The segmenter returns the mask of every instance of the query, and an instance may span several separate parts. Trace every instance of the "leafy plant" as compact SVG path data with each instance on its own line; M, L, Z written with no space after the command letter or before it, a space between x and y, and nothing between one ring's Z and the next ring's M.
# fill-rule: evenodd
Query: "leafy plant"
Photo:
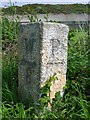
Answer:
M33 9L30 14L31 15L28 14L27 16L31 23L32 22L37 22L38 21L37 12Z
M68 70L67 75L69 79L73 79L73 80L77 78L75 77L79 77L79 75L84 73L86 69L88 61L88 57L87 57L88 55L86 49L87 45L86 47L86 41L88 37L88 33L84 31L79 31L75 30L77 31L73 31L69 33L69 41L68 45L69 43L68 56Z
M15 41L17 37L18 30L19 24L18 20L17 18L15 23L15 21L9 21L8 18L4 17L2 19L2 40L4 40Z

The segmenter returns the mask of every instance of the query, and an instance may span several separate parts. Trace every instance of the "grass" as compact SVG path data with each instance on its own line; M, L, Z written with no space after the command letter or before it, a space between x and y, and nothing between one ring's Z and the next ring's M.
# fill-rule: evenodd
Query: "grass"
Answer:
M68 57L67 76L67 82L65 87L64 88L65 93L63 97L61 97L59 93L56 93L56 96L51 105L51 110L49 110L47 106L50 99L50 98L47 97L46 93L48 93L48 89L50 88L50 83L47 83L45 87L41 91L43 95L43 96L38 104L38 107L34 107L26 106L22 103L19 102L17 93L18 69L18 63L17 44L17 40L18 26L19 26L18 22L13 22L15 21L10 22L7 18L3 18L2 25L3 26L2 31L2 54L3 58L2 65L3 66L2 71L2 78L3 84L2 95L3 99L2 104L2 117L5 118L11 119L18 118L41 119L50 119L69 120L89 120L90 118L90 92L89 94L90 86L90 75L88 71L89 70L88 65L88 53L87 46L88 32L83 30L82 31L76 30L71 30L69 33L68 40ZM55 79L54 77L50 79Z

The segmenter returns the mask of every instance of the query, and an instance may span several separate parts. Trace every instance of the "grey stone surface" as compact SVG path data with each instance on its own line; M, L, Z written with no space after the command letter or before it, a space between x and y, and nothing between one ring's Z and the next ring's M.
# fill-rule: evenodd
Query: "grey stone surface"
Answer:
M65 24L55 23L45 22L41 22L39 23L35 23L23 24L20 26L19 41L18 45L19 47L19 88L18 86L20 100L27 103L31 100L35 102L33 103L37 103L38 101L39 95L39 91L40 87L44 86L45 82L52 76L56 73L57 78L59 78L53 83L52 81L51 91L50 95L51 99L54 98L56 92L61 91L62 91L64 86L66 82L67 61L67 39L69 30L68 26L64 25Z

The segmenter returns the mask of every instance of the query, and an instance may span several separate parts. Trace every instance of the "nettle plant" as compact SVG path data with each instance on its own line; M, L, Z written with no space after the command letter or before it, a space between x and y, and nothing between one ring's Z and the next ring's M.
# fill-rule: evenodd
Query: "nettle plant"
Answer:
M36 10L35 12L34 8L30 13L30 14L25 13L27 16L30 22L38 22L42 21L42 20L38 18L38 14ZM48 14L46 10L45 12L44 19L47 23L48 21Z
M47 107L48 107L48 104L51 104L52 99L51 101L50 96L50 88L52 84L52 81L53 83L56 79L57 81L56 74L55 74L49 78L44 84L44 85L40 90L40 99L39 100L41 105Z

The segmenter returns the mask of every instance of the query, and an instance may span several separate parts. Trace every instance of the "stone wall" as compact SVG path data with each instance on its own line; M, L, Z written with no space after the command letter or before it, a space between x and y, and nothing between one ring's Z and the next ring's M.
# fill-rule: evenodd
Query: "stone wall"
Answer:
M53 76L55 73L58 79L53 83L52 81L51 91L50 95L51 99L54 98L56 92L61 91L62 91L64 86L65 86L66 80L67 62L67 45L68 39L67 41L69 29L68 26L67 26L63 24L46 22L41 22L39 23L35 23L23 24L20 26L19 39L19 44L18 42L19 50L19 81L18 85L19 97L22 102L27 102L32 101L37 104L39 97L40 92L39 94L40 87L44 86L45 82L52 76Z

